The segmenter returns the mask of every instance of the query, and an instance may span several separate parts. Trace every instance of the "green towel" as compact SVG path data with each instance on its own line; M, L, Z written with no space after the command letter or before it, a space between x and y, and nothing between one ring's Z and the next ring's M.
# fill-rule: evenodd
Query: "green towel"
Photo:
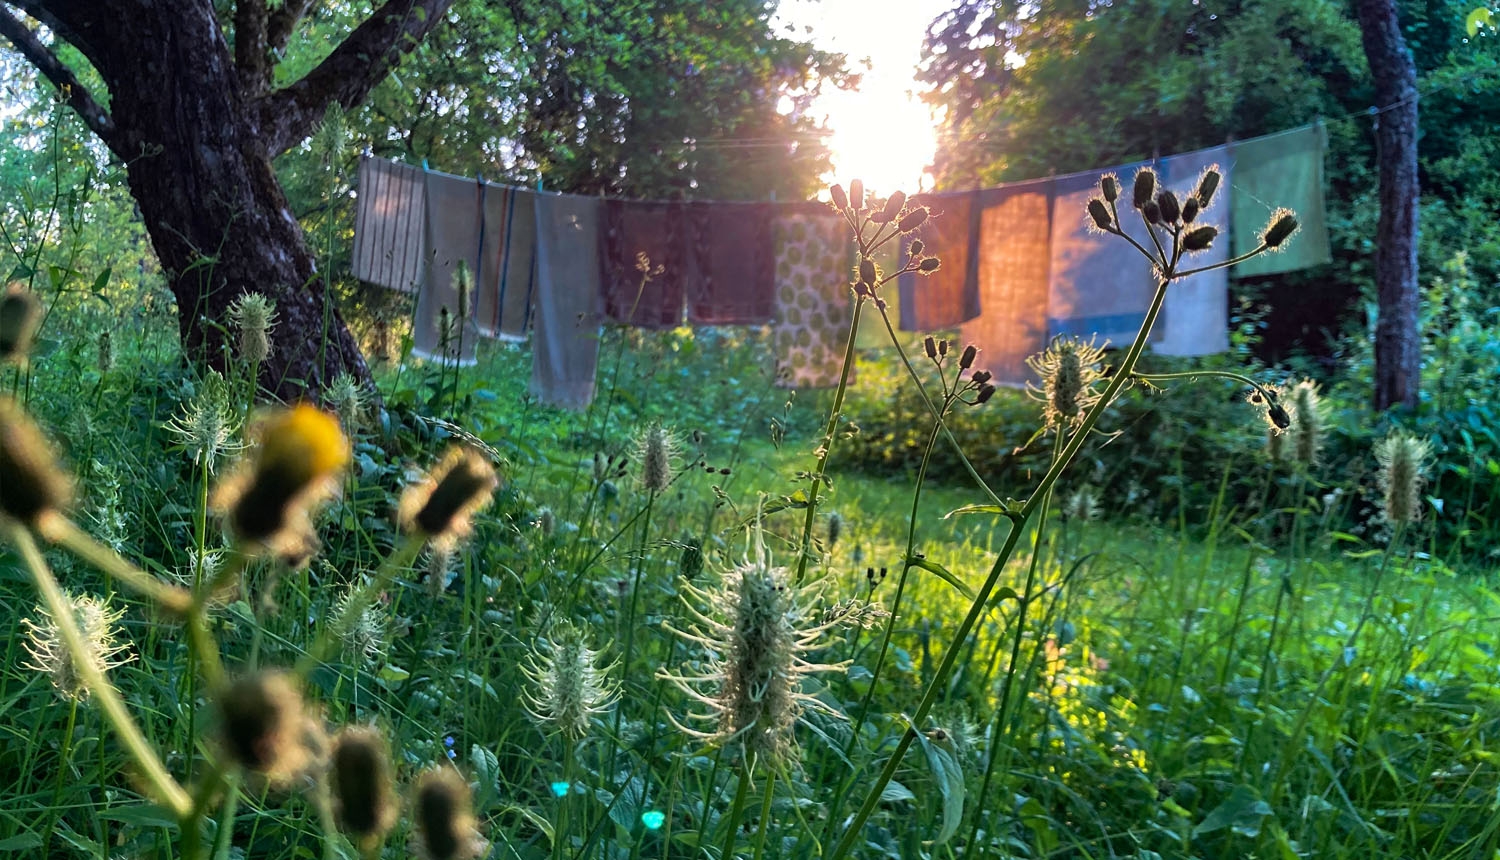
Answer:
M1258 247L1260 235L1273 211L1284 206L1296 212L1301 228L1280 252L1263 254L1233 268L1231 273L1240 277L1280 274L1332 262L1324 205L1324 180L1323 163L1327 133L1320 123L1296 129L1232 144L1231 225L1234 255L1241 255Z

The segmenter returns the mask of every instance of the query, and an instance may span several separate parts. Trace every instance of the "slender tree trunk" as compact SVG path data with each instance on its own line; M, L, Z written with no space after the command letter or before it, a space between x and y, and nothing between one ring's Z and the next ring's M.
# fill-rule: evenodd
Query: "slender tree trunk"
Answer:
M1376 137L1378 153L1380 211L1376 239L1376 273L1379 315L1376 329L1374 407L1381 411L1395 406L1416 407L1419 401L1421 370L1417 249L1419 192L1417 162L1418 102L1415 65L1400 29L1395 0L1357 0L1357 11L1365 53L1374 78L1377 103L1386 110L1377 115Z

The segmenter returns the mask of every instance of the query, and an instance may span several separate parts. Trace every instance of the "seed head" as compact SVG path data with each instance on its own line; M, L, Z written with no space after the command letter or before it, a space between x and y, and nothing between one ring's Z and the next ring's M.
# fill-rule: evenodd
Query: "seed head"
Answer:
M205 464L211 474L220 458L227 453L238 451L242 447L233 439L240 425L235 410L231 405L227 383L218 371L210 369L198 386L195 396L183 406L179 414L165 424L166 428L184 450L191 454L195 464Z
M1100 188L1103 199L1107 202L1114 202L1118 199L1119 193L1119 186L1117 178L1112 174L1104 174L1100 180Z
M345 433L352 435L363 425L365 414L369 401L369 393L351 373L341 371L331 382L325 392L326 401L333 414L337 416Z
M236 328L239 336L239 350L242 360L253 363L262 363L270 356L270 344L269 335L276 323L276 304L260 292L248 292L241 295L229 308L229 319Z
M1101 508L1096 490L1084 484L1066 497L1061 512L1065 519L1089 521L1098 519L1101 513Z
M473 515L488 505L500 481L492 465L478 450L466 445L454 445L427 475L404 491L399 507L398 520L405 532L426 536L434 546L453 547L469 533Z
M959 365L961 369L970 369L977 357L977 347L972 344L968 344L964 349L960 357Z
M1157 205L1163 221L1170 224L1178 221L1181 216L1180 202L1172 191L1164 188L1160 190L1156 198Z
M221 729L224 751L238 764L264 777L272 784L283 785L305 772L313 762L314 755L322 746L321 731L316 721L305 712L302 697L288 675L279 672L267 671L242 677L230 684L219 697L218 707L222 723Z
M941 264L939 258L935 257L926 257L919 262L918 267L918 273L925 275L929 275L939 270Z
M468 783L450 766L440 765L423 772L416 781L411 805L416 827L413 837L413 847L418 856L427 860L472 860L488 847L477 833L477 823L471 811L471 793Z
M1211 225L1203 225L1187 231L1182 240L1182 246L1185 251L1192 252L1200 252L1208 249L1218 234L1218 229Z
M604 662L600 652L589 648L583 632L566 623L557 626L549 636L541 640L520 667L531 683L522 692L522 705L536 722L549 730L562 733L570 740L577 740L588 734L594 716L606 712L614 706L619 694L619 685L608 676L617 664Z
M924 338L924 350L928 358L935 360L938 355L936 342L935 338L929 335Z
M1091 341L1085 342L1075 338L1056 338L1043 353L1028 358L1027 364L1043 380L1039 399L1044 403L1044 414L1047 428L1058 428L1080 421L1097 396L1094 386L1102 377L1099 367L1103 359L1103 351ZM1032 389L1033 397L1039 393Z
M678 456L678 442L671 430L659 424L653 423L647 427L636 440L637 458L641 465L639 476L640 486L651 493L660 493L667 489L673 478L675 464Z
M1162 220L1162 215L1159 204L1154 200L1148 200L1141 208L1142 213L1147 222L1151 224L1160 224Z
M830 195L834 206L838 211L843 212L849 208L849 199L842 186L838 184L835 184L830 187Z
M1152 168L1142 168L1135 173L1133 188L1133 205L1138 209L1142 209L1153 200L1156 189L1156 176Z
M827 526L827 545L830 552L837 545L842 534L844 522L842 517L838 512L834 511L828 515Z
M1193 197L1200 208L1206 209L1210 204L1222 178L1217 165L1213 165L1205 170L1200 179Z
M886 201L880 213L884 222L895 220L905 205L907 196L904 192L898 190L891 195Z
M340 731L333 740L330 773L330 779L336 817L342 830L350 835L360 850L369 853L378 846L396 822L399 805L392 782L387 748L383 737L374 729L366 727L349 727Z
M1421 517L1420 494L1425 482L1425 470L1433 448L1429 442L1395 429L1383 440L1376 445L1374 452L1379 465L1378 482L1383 494L1383 511L1386 521L1394 526L1418 521Z
M26 636L24 644L28 657L22 664L27 668L49 675L55 689L64 698L73 701L85 701L91 694L77 668L75 660L90 664L101 674L134 660L128 645L117 641L117 623L123 616L124 610L112 609L107 602L88 596L64 594L83 642L83 653L76 656L71 653L53 616L45 607L37 606L37 620L27 618L20 620Z
M356 589L351 587L334 602L332 616L335 625L332 632L337 636L349 653L357 657L365 664L372 665L387 652L390 618L377 602L367 602L359 613L350 612Z
M466 260L459 259L455 267L452 283L457 295L457 312L460 319L468 319L470 315L471 295L473 288L473 277Z
M856 179L851 182L849 190L849 202L851 207L856 211L862 210L864 203L864 187L861 180Z
M1261 243L1271 249L1278 249L1298 230L1299 224L1294 212L1283 208L1273 212L1261 236Z
M908 255L912 258L919 258L925 248L925 243L920 239L912 239L908 247Z
M872 288L878 284L878 269L874 261L866 257L861 259L858 266L858 270L859 280L867 284Z
M1317 464L1323 442L1322 409L1317 382L1305 379L1293 387L1290 397L1294 419L1290 432L1293 438L1296 461L1305 467L1311 468Z
M0 395L0 517L7 517L34 529L67 505L71 498L70 482L56 464L50 445L31 419L9 398Z
M681 555L679 561L679 572L684 580L691 582L702 572L704 564L704 556L701 539L689 537L683 541Z
M929 209L924 206L918 206L902 217L898 223L898 232L903 233L909 233L918 229L927 221L930 215Z
M231 533L248 548L267 551L291 562L305 561L318 546L310 518L315 509L338 492L339 477L349 458L349 446L335 418L305 403L289 409L277 410L260 419L253 431L257 447L216 490L213 506L224 514Z
M1181 215L1182 219L1185 224L1190 224L1194 222L1200 212L1201 208L1197 197L1190 196L1183 202Z
M99 333L96 343L96 368L102 373L107 373L112 367L113 356L112 354L111 333L106 330Z
M536 523L538 530L544 538L549 538L556 532L556 514L548 507L543 507L538 512L536 519Z
M25 361L41 317L41 307L31 292L20 285L13 283L0 292L0 363L20 363Z
M1113 227L1113 219L1105 201L1100 198L1091 198L1087 205L1088 212L1094 226L1101 231L1110 232Z

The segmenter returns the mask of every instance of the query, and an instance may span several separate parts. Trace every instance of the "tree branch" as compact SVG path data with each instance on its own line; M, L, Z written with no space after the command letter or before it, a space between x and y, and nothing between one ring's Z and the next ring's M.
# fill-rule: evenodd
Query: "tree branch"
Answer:
M120 150L120 141L114 121L105 108L99 104L77 78L76 74L19 19L0 7L0 36L4 37L63 94L64 99L95 135L119 157L127 157Z
M275 157L305 139L321 120L329 105L336 102L347 109L359 104L404 54L412 50L443 17L454 0L388 0L346 38L326 59L297 82L257 99L261 133L269 155Z
M271 12L267 29L267 46L272 53L279 55L285 50L293 31L311 5L312 0L283 0L281 6Z
M234 19L234 36L235 62L242 94L247 100L255 98L268 88L270 80L270 66L267 56L268 11L264 0L236 0Z

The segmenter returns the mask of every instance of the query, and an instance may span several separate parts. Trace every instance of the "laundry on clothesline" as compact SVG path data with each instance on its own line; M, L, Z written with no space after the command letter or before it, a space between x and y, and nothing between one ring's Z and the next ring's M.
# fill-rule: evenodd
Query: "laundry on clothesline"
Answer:
M586 409L593 399L599 348L600 318L599 310L600 272L597 257L592 253L580 253L580 249L596 249L600 240L599 211L601 206L599 198L570 195L537 194L534 198L537 282L531 392L545 403L576 410Z
M1050 181L1042 180L1029 183L1017 183L984 192L981 212L978 281L982 314L961 327L961 341L978 347L979 355L975 367L990 371L993 383L1022 387L1034 377L1025 360L1046 347L1050 256Z
M852 261L847 225L841 217L815 203L786 207L773 223L776 261L776 320L772 328L777 364L777 385L802 389L837 386L852 318L852 302L848 276Z
M387 159L367 156L361 159L358 173L352 270L356 278L384 288L405 292L416 292L424 261L425 190L422 170Z
M674 328L681 324L684 304L684 288L687 278L687 235L683 203L605 199L602 203L599 247L600 283L606 321L651 329Z
M1173 283L1168 289L1156 331L1160 338L1150 345L1154 353L1175 356L1202 356L1228 350L1228 269L1220 268L1190 276ZM1213 226L1219 230L1219 237L1208 249L1187 257L1186 265L1197 268L1223 263L1229 259L1229 206L1217 196L1225 195L1237 173L1228 148L1222 146L1162 159L1158 168L1160 181L1182 201L1196 192L1202 174L1210 167L1216 168L1222 177L1212 205L1195 219L1193 226Z
M1233 268L1232 276L1247 277L1286 273L1332 262L1324 201L1324 157L1327 146L1326 130L1320 123L1229 144L1236 172L1230 191L1232 254L1239 256L1255 249L1272 213L1279 208L1293 209L1301 226L1295 237L1278 252L1259 255Z
M690 263L686 291L688 324L705 326L736 325L757 325L770 322L774 316L776 259L772 225L774 204L752 203L694 202L686 204Z
M423 358L469 365L476 362L479 329L475 322L473 283L478 267L483 229L483 187L470 179L430 171L425 173L425 246L426 264L417 298L413 327L413 353ZM468 282L460 287L460 272L465 270Z
M913 204L927 206L931 217L911 236L924 242L923 253L940 259L942 267L929 275L906 273L898 278L901 325L905 331L924 332L951 329L979 316L981 307L978 281L981 207L978 190L951 194L920 194L912 199ZM907 261L904 251L909 242L902 241L901 265Z

